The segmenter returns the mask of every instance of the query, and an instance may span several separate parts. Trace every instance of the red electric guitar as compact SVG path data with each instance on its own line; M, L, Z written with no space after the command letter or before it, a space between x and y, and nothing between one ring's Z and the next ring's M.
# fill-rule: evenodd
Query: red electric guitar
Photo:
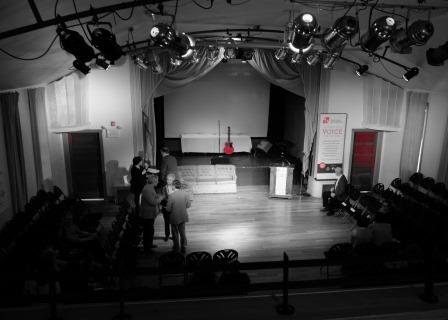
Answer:
M233 142L230 141L230 125L228 128L228 140L229 141L225 142L224 151L225 154L229 155L233 154L234 151Z

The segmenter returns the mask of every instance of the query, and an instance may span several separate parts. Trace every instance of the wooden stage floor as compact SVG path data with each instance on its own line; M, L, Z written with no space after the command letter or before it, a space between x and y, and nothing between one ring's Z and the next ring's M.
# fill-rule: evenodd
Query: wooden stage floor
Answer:
M237 194L207 194L195 195L189 213L190 220L186 226L187 237L188 241L187 252L200 251L207 251L213 253L220 249L231 248L239 251L239 261L246 262L281 260L284 251L288 253L290 259L302 259L323 258L323 252L329 248L332 244L349 241L349 235L352 223L340 217L327 216L324 212L320 212L321 204L321 199L302 196L292 200L272 198L268 198L268 186L238 186ZM160 215L156 220L155 227L155 244L159 245L155 250L155 255L161 254L170 250L172 241L164 242L163 219Z

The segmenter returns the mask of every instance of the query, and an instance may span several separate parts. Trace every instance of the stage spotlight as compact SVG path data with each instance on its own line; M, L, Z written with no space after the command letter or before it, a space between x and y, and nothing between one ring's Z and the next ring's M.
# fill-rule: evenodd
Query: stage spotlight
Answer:
M294 63L301 63L301 62L303 55L302 53L295 53L293 54L292 54L291 58L291 62Z
M326 69L332 69L337 60L339 56L339 54L335 53L333 53L326 56L323 63L323 67Z
M374 22L370 27L367 33L364 34L361 38L361 46L363 50L371 52L375 51L379 46L390 38L392 33L395 29L396 25L394 18L389 16L384 16L374 21Z
M236 52L235 48L231 47L227 47L224 52L224 59L234 59L236 56Z
M357 76L361 76L366 72L367 72L369 68L368 67L367 65L362 65L358 67L355 71L355 72Z
M411 46L415 45L420 46L424 45L430 39L434 32L433 24L429 21L418 20L411 24L406 30L402 28L393 33L391 37L390 42L391 48L393 52L404 54L409 54L412 50Z
M56 31L60 39L60 46L66 51L71 54L75 56L76 60L73 62L73 66L80 71L85 74L89 73L90 68L85 64L92 60L95 56L94 49L87 44L82 36L78 33L72 30L66 28L65 24L60 24Z
M99 56L97 57L95 62L97 66L101 67L102 69L107 70L109 69L110 65L103 57Z
M150 31L150 36L153 41L154 41L154 45L161 47L169 47L171 43L175 41L176 37L176 33L174 29L168 25L163 23L158 23L160 24L154 25Z
M287 50L284 48L280 48L275 51L275 56L276 60L280 61L285 59L285 58L287 54Z
M192 57L194 51L195 43L194 38L189 35L183 33L178 37L176 37L176 41L172 42L170 47L178 53L183 60L187 59L191 57Z
M220 51L218 47L212 47L214 48L209 48L209 50L207 52L207 59L210 61L215 61L219 56L219 51Z
M309 55L306 60L308 64L308 65L313 66L317 64L319 62L320 58L320 52L321 54L320 50L319 52Z
M444 64L444 61L448 59L448 40L446 43L442 45L437 48L431 48L427 50L426 55L427 61L429 65L434 66L440 66Z
M193 52L189 61L189 62L194 63L198 63L199 61L199 57L198 52L197 50L193 50Z
M176 67L181 65L183 61L177 57L170 57L170 64Z
M336 20L332 28L325 34L323 38L323 42L326 48L330 50L334 50L340 48L351 38L358 32L359 28L358 20L354 17L350 16L344 16Z
M296 53L302 53L306 52L311 49L312 45L312 39L313 35L317 32L318 28L317 21L313 15L309 13L301 13L294 21L294 32L292 37L292 41L288 43L289 48Z
M138 67L143 70L147 70L149 66L149 62L148 59L141 54L137 55L133 55L132 58L134 62L137 66Z
M415 67L414 67L410 69L401 77L406 81L408 81L410 80L417 75L418 75L419 71L419 69Z
M79 60L75 60L74 59L73 64L74 67L85 75L87 75L89 73L90 69L91 68L84 63Z
M113 65L115 61L119 59L123 54L123 52L120 45L117 44L115 35L108 30L103 28L95 28L91 34L91 40L93 45L101 52L105 59L109 61L109 63Z

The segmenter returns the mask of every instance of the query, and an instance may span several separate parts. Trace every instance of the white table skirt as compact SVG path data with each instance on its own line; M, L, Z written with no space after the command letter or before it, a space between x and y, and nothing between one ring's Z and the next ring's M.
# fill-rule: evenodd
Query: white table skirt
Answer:
M224 149L225 143L228 139L227 135L221 135L220 140L221 145L218 147L218 134L183 134L181 137L181 142L182 152L187 153L187 152L208 153L222 153ZM230 134L230 141L233 142L234 152L250 152L252 148L252 144L250 136L246 135L234 135Z

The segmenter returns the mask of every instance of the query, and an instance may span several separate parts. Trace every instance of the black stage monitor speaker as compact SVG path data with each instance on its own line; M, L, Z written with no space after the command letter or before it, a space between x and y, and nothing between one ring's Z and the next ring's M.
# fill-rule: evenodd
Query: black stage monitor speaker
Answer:
M217 157L215 157L211 158L211 163L212 165L221 164L230 164L230 159L229 157L219 156Z

